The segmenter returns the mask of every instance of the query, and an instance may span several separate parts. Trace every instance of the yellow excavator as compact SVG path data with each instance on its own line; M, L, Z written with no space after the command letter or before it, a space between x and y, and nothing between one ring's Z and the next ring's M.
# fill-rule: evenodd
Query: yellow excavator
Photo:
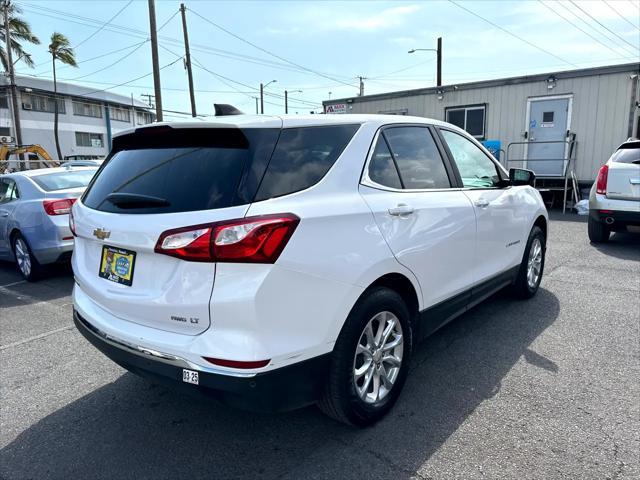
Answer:
M26 166L30 169L52 167L59 166L60 162L52 159L48 152L40 145L16 145L0 144L0 173L3 173L10 168L10 164L14 167L21 164ZM14 159L10 160L10 156L26 154L27 160ZM22 169L18 167L16 169Z

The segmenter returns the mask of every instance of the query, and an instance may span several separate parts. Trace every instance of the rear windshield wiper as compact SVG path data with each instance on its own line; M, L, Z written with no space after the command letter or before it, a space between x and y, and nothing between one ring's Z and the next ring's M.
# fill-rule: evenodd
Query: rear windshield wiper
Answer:
M108 194L105 200L122 209L129 209L153 207L165 207L170 206L170 202L165 199L158 197L140 194L126 193L114 193Z

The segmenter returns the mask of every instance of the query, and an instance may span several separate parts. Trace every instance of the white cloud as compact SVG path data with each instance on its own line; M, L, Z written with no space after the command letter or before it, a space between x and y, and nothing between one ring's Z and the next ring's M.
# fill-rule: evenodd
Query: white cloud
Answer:
M338 19L327 26L332 30L343 30L366 31L378 30L401 26L408 16L422 9L420 5L413 4L388 8L374 14L368 15L353 15Z
M280 18L281 26L283 21L293 26L289 27L284 26L270 27L265 30L267 34L282 35L316 32L353 32L358 33L375 32L403 26L410 19L411 15L421 10L423 6L416 4L411 4L395 6L381 10L375 13L370 13L370 4L359 4L357 9L343 10L341 4L337 4L335 9L326 8L327 4L320 7L316 5L310 8L306 7L301 10L294 10L284 19ZM299 25L306 25L301 29Z

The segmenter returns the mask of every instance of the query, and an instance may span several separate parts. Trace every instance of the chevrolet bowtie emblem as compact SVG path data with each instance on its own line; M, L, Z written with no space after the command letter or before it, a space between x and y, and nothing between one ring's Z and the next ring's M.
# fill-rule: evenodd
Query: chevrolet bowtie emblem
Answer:
M99 239L104 240L110 237L110 231L104 230L100 228L98 228L93 231L93 235Z

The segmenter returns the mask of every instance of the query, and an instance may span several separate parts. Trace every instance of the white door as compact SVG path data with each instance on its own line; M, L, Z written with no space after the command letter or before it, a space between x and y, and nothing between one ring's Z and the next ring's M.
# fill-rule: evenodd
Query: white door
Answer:
M475 219L471 203L462 191L451 188L452 170L448 172L430 128L415 126L387 127L379 133L376 145L365 172L361 193L370 208L385 239L397 260L415 274L421 286L424 307L430 307L470 288L472 284L472 270L475 235ZM460 303L466 306L466 299L460 299Z
M529 205L518 196L518 191L526 187L517 187L503 186L501 173L497 164L475 143L471 139L450 130L440 129L441 133L459 172L464 188L464 193L472 202L477 222L476 247L473 264L474 283L481 283L519 264L526 240L528 218L527 213Z
M568 151L566 142L569 128L571 97L552 97L550 98L532 99L528 100L528 141L532 142L527 145L527 168L535 172L537 176L545 176L549 177L564 176L565 160Z

